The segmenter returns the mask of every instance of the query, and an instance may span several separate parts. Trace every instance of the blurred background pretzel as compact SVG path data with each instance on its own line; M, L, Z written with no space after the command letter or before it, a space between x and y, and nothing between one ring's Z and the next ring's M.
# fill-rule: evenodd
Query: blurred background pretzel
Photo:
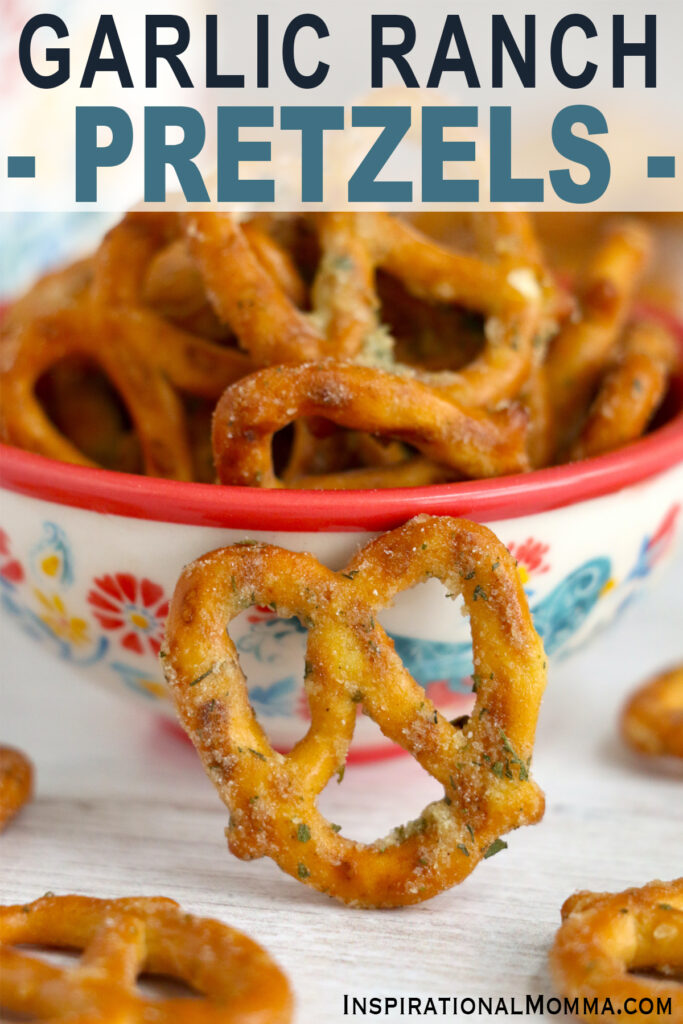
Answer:
M0 746L0 832L4 829L10 820L33 795L33 766L27 757L20 751L12 747Z
M172 899L159 898L98 899L74 895L58 897L51 894L26 905L0 907L0 1007L36 1021L111 1022L154 1021L158 1024L289 1024L292 1019L292 998L287 979L267 953L247 936L215 920L196 917L183 911ZM147 999L136 987L137 978L144 972L186 982L199 996ZM84 951L75 967L60 968L16 948L17 944Z

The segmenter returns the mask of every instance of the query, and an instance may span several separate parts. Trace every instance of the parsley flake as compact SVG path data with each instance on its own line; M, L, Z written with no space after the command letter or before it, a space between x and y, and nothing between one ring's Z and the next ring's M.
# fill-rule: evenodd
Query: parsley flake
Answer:
M488 847L484 854L484 859L487 859L495 855L501 851L508 848L508 844L502 839L498 838Z

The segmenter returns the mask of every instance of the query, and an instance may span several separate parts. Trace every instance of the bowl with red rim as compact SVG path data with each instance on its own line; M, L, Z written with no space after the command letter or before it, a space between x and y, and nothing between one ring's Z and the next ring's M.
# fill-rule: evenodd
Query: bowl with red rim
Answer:
M277 491L162 480L66 464L8 446L0 446L3 523L0 533L0 604L15 626L96 681L144 701L168 716L174 716L158 658L169 601L182 566L211 549L250 539L311 552L330 568L340 569L366 540L419 514L462 516L488 524L514 554L534 618L550 660L568 656L617 615L648 583L673 552L683 519L683 380L677 379L671 389L667 420L642 439L609 455L505 478L380 491ZM472 666L469 626L435 580L404 593L379 617L407 667L438 707L452 719L471 705ZM295 619L280 619L268 608L252 607L229 625L249 684L251 704L276 748L287 749L306 731L309 713L303 684L306 629ZM369 720L360 715L351 754L358 759L383 756L395 749ZM683 325L674 324L683 348Z

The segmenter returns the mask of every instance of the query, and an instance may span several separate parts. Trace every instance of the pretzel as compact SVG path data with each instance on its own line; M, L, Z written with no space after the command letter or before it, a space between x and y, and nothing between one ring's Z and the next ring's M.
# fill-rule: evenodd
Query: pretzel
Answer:
M0 745L0 832L4 829L10 820L33 795L33 768L31 763L25 755L16 749Z
M293 488L365 488L415 486L533 468L600 453L636 439L653 419L676 361L673 342L655 325L628 325L635 289L649 251L649 234L634 222L616 225L590 264L578 306L550 269L530 217L522 212L423 214L408 218L386 213L328 213L241 216L224 213L130 213L106 237L93 257L42 279L6 313L0 331L0 435L9 442L65 461L186 480L211 481L209 412L225 388L243 382L255 370L336 362L339 380L349 378L348 363L380 372L387 394L371 388L372 404L354 386L350 426L297 422L290 454L287 435L277 439L276 466L280 483ZM519 409L506 411L512 425L508 446L500 447L501 407L521 406L527 416L523 456ZM223 471L222 481L257 484L261 466ZM382 452L368 430L391 440ZM389 408L396 397L407 400L407 409ZM271 395L263 394L263 407L272 411ZM496 413L489 420L466 410Z
M456 304L486 316L484 352L458 373L442 372L421 374L421 379L437 388L444 397L468 407L490 406L515 395L530 370L533 341L540 324L543 296L536 266L521 259L512 266L505 260L494 262L448 248L433 241L402 220L384 213L357 214L358 228L372 254L374 264L396 277L414 296L433 302ZM516 235L509 244L522 246ZM517 232L518 224L508 230Z
M581 433L570 454L573 460L599 455L623 446L640 437L660 405L678 361L678 349L675 337L662 326L649 321L633 324L628 332L613 367L605 376Z
M123 398L139 436L146 472L156 476L191 479L192 468L183 409L176 389L215 399L226 385L248 371L252 365L242 353L216 345L177 328L143 306L141 294L144 271L152 255L167 242L172 228L166 215L130 214L108 234L94 258L90 285L80 298L5 332L0 379L3 396L3 431L12 443L63 460L87 465L93 463L53 426L36 397L35 388L40 377L59 362L75 354L98 363Z
M199 268L191 257L186 238L179 237L158 253L152 260L145 277L144 288L144 301L166 318L195 333L222 340L230 335L230 328L218 318L208 300ZM302 307L307 299L307 289L288 251L271 237L262 223L247 222L242 229L251 247L264 268L279 284L292 303Z
M230 214L188 213L183 218L190 251L199 266L210 300L221 319L230 324L242 345L257 364L300 362L328 357L350 358L358 352L364 339L376 326L373 269L364 245L359 240L352 215L341 213L320 213L315 221L322 249L322 257L312 288L313 313L309 315L300 310L260 260L236 217Z
M481 860L502 848L501 834L541 819L545 805L542 793L529 774L538 709L545 684L545 659L511 555L486 527L458 519L421 516L367 544L341 572L332 572L310 555L263 544L237 545L209 553L185 568L172 599L161 659L181 720L231 816L227 833L230 850L243 860L268 855L289 875L352 906L388 907L420 902L463 880ZM368 846L343 837L318 811L315 800L333 775L342 771L354 730L358 702L388 738L401 745L444 787L444 798L426 807L419 818ZM450 723L439 712L404 667L376 617L402 591L434 576L442 581L453 596L461 593L471 617L477 694L475 708L467 722ZM286 757L273 751L250 706L245 679L225 624L250 605L270 605L281 616L296 616L308 630L305 679L311 717L311 728Z
M572 442L597 388L601 376L612 357L628 312L636 284L649 256L651 246L649 233L634 221L614 229L605 239L590 265L582 290L579 315L569 320L551 345L546 364L557 430L556 445L561 456L567 444Z
M651 756L668 756L683 758L683 665L655 676L636 691L625 705L621 717L621 733L627 744L636 751Z
M645 1024L665 1013L671 1021L683 1020L683 986L673 976L683 968L683 877L668 883L657 881L619 893L580 892L569 898L562 907L563 923L557 934L550 955L551 968L558 990L569 999L578 999L582 1007L596 998L600 1007L609 999L615 1011L623 1010L634 1024ZM584 1011L583 1020L608 1019L606 1014ZM656 976L646 977L633 972L658 970Z
M387 214L324 214L315 219L323 253L312 289L313 317L298 310L259 262L236 218L226 214L187 214L185 220L191 251L199 264L212 302L222 319L231 324L242 343L257 362L302 362L329 357L346 359L363 356L378 327L374 272L380 267L399 279L411 293L432 302L455 303L488 316L485 353L459 374L437 373L426 377L449 398L471 406L489 405L513 394L529 369L534 332L538 323L542 292L531 265L520 280L503 261L500 266L438 245L403 221ZM509 229L519 232L520 214Z
M216 408L213 424L213 450L218 479L223 483L268 487L284 486L274 472L272 457L272 437L276 432L302 416L322 416L339 425L405 441L432 460L468 476L490 476L520 471L527 467L524 445L526 417L521 409L512 407L491 414L476 410L465 410L439 397L433 389L419 381L373 368L331 362L272 368L259 371L226 390Z
M57 897L50 894L29 904L0 907L0 1007L37 1021L120 1024L153 1020L157 1024L289 1024L292 1019L292 998L286 978L264 949L243 934L217 921L184 913L175 901L163 898L98 899L73 895ZM201 994L196 998L146 998L136 990L137 977L146 972L181 980ZM83 950L79 963L73 968L59 968L11 947L19 944Z

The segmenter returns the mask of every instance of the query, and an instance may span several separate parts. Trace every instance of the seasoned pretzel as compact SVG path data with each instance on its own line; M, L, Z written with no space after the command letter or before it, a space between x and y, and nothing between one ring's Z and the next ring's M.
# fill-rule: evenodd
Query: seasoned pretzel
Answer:
M527 448L532 468L541 468L551 461L554 436L553 405L545 362L549 340L557 332L558 324L572 311L570 299L561 290L548 268L530 217L526 215L509 211L473 217L482 250L496 255L502 266L508 270L508 277L532 267L535 279L541 288L542 298L540 319L533 344L529 373L519 392L519 398L528 412Z
M378 213L357 214L358 230L364 238L375 264L394 276L414 295L427 301L456 304L485 315L485 344L483 353L459 372L422 373L420 378L436 387L444 397L469 407L489 406L514 396L528 374L531 365L533 341L540 327L543 304L543 292L535 264L517 257L514 267L505 259L495 262L447 248L428 238L406 222L388 214ZM508 225L511 245L518 246L521 255L523 246L517 234L519 227L516 223Z
M545 681L545 659L511 555L486 527L462 520L421 516L367 544L341 573L330 572L312 556L267 545L238 545L209 553L184 569L172 600L162 656L166 675L182 722L231 816L227 833L230 850L243 860L268 855L288 874L353 906L389 907L419 902L463 880L481 860L503 847L498 837L510 830L539 820L544 810L543 794L529 775L537 715ZM444 799L427 806L418 819L368 846L346 839L320 814L315 800L332 776L342 769L350 746L359 702L385 735L405 748L444 788ZM453 596L461 593L471 617L477 692L475 708L466 723L450 723L437 710L401 662L375 616L402 591L434 576L442 581ZM253 604L272 606L281 616L296 616L308 629L305 681L311 716L310 730L286 757L273 751L249 704L246 682L225 624Z
M662 999L661 1008L669 1001L667 1015L671 1021L683 1020L683 985L672 976L683 969L683 877L668 883L657 881L619 893L580 892L567 899L562 908L563 923L557 934L550 955L551 968L558 989L566 998L591 1001L597 999L600 1007L609 999L615 1010L624 1010L635 1024L643 1024L659 1018L657 999ZM583 1020L607 1020L608 1014L583 1013ZM657 976L645 977L633 972L657 970Z
M315 221L323 254L312 289L313 313L309 315L299 309L260 259L251 244L248 234L232 214L190 213L182 216L191 252L199 266L209 298L220 318L231 326L243 346L257 364L300 362L328 357L350 358L358 352L364 339L376 326L373 268L365 247L358 237L353 216L342 213L320 213Z
M68 307L61 311L29 322L8 337L4 352L4 371L0 376L0 386L2 390L4 431L11 442L34 452L81 465L94 464L53 425L35 394L35 387L42 374L69 356L78 355L96 361L121 395L131 414L142 449L146 471L151 475L181 479L191 479L192 468L181 401L163 373L153 371L142 351L132 346L125 352L118 346L114 321L104 325L101 318L93 319L88 308ZM99 330L105 328L109 343L104 345Z
M626 703L621 716L621 733L627 744L636 751L651 756L668 756L683 758L683 666L679 666L652 678L636 691Z
M285 487L381 487L412 486L541 466L611 450L640 436L656 411L675 360L674 346L656 326L632 325L624 339L638 280L649 251L649 234L637 224L618 222L590 265L578 307L549 267L530 216L519 212L427 214L407 218L386 213L323 213L312 216L132 213L107 235L95 256L44 278L5 314L0 331L0 435L9 442L64 460L181 479L212 480L208 415L223 390L262 366L336 361L340 376L348 376L347 362L398 376L405 384L387 383L387 401L370 410L360 394L353 394L353 412L362 414L351 428L297 420L290 449L291 431L277 438L274 462ZM499 427L477 423L475 435L455 454L448 440L454 422L469 429L463 410L496 411L513 403L526 411L526 458L518 459L522 417L516 410L509 451L491 453ZM422 391L426 409L417 411L417 384L427 385L436 397L457 407L442 416L435 442L431 423L440 408ZM387 404L406 390L413 418ZM370 433L374 423L389 442L382 451ZM442 453L427 452L409 435L413 432ZM479 459L471 459L477 438L484 440ZM237 482L259 483L247 470Z
M511 407L495 413L461 409L454 403L440 398L433 389L417 380L372 368L331 362L264 369L226 389L216 408L213 425L213 450L218 479L223 483L269 487L284 486L273 471L272 438L277 431L301 417L319 416L345 427L390 437L409 443L433 461L469 476L491 476L523 470L528 467L524 448L526 417L520 408Z
M650 234L637 223L628 223L611 231L602 244L589 267L581 295L579 316L570 319L551 345L546 363L555 421L558 427L556 443L560 450L573 440L599 383L601 376L612 357L632 301L634 290L649 256L651 245Z
M33 795L33 768L31 763L23 753L11 747L0 746L0 832L4 829L10 820Z
M302 362L329 357L340 359L362 357L378 327L374 271L380 267L398 278L411 293L432 302L455 303L487 315L485 353L458 374L444 371L425 376L444 396L469 406L489 405L515 394L529 369L534 336L539 324L543 293L535 263L523 264L524 242L518 241L514 267L504 260L497 264L443 247L396 217L386 214L336 214L319 214L315 221L323 253L312 291L313 317L298 310L256 257L241 226L233 216L225 214L188 214L185 221L191 250L200 266L211 300L222 319L231 324L242 343L257 362ZM522 235L522 214L505 222L504 231L517 239Z
M613 367L605 376L581 433L570 454L573 460L599 455L618 448L640 437L660 405L678 361L678 348L675 337L664 327L651 321L633 324L627 334Z
M173 225L166 215L130 214L108 234L94 258L91 283L80 299L10 330L4 338L0 383L3 395L3 426L10 441L34 451L71 462L92 463L54 427L34 394L40 375L74 353L94 361L102 368L124 400L140 439L146 470L151 475L189 480L193 474L183 408L175 388L200 396L216 398L227 384L249 371L251 364L245 355L180 330L143 305L142 294L145 268L156 251L167 243Z
M222 338L229 334L230 329L218 319L208 300L199 268L191 257L186 238L180 237L165 248L152 260L145 278L144 291L145 302L163 315L189 330L211 337ZM270 236L262 224L247 222L243 227L243 232L264 268L279 284L290 300L298 306L303 306L307 299L307 289L289 253Z
M161 898L98 899L74 895L59 897L48 895L29 904L0 907L0 1006L35 1021L116 1024L151 1021L161 1024L289 1024L292 1019L292 998L286 978L267 953L250 938L220 922L187 914L173 900ZM199 998L146 998L136 990L137 977L146 972L181 980L201 993ZM69 969L56 967L11 947L19 944L83 950L79 964Z

